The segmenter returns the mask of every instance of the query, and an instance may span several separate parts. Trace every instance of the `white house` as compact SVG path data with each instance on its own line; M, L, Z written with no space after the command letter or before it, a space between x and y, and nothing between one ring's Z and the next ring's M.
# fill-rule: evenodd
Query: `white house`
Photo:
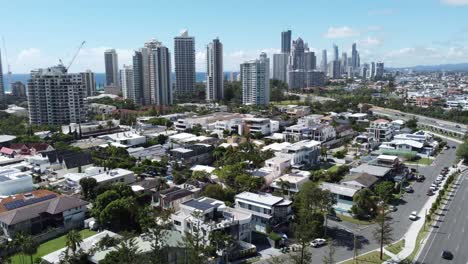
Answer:
M20 193L29 192L33 190L33 181L32 177L29 173L23 172L17 169L13 168L4 167L0 167L0 196L5 196L14 195Z
M267 226L272 226L289 221L293 215L292 210L292 201L281 197L274 196L270 194L262 193L243 192L235 196L235 204L236 208L240 208L252 214L252 223L256 231L266 233Z

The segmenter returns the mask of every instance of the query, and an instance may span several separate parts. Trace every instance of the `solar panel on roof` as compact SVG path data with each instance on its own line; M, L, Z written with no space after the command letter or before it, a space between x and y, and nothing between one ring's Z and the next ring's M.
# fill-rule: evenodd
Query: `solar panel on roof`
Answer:
M7 203L4 205L7 210L12 210L16 209L29 205L52 199L58 196L55 194L50 194L45 196L37 198L33 198L25 200L20 200L14 201Z

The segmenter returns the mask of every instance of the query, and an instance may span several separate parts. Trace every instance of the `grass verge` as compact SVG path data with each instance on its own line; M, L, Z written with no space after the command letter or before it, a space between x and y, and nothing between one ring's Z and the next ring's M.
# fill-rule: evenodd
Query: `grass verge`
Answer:
M378 263L382 263L385 261L390 259L390 257L388 255L384 254L383 256L383 260L380 259L380 251L373 251L368 253L357 257L357 263L374 263L372 264ZM344 264L354 264L355 262L356 261L352 259L345 262L342 263Z
M36 258L40 258L50 253L65 247L66 239L66 235L64 235L51 240L47 241L41 244L38 249L36 253L36 254L33 255L33 262ZM29 256L24 257L25 261L23 263L22 258L23 257L19 254L15 254L12 258L12 264L31 264ZM88 229L84 229L79 232L81 234L82 238L83 239L84 239L93 235L97 233Z
M353 217L340 214L339 213L339 217L344 221L356 224L363 225L369 225L374 223L370 221L361 220L353 218Z
M399 241L386 247L387 250L396 255L402 250L405 244L405 240L403 239Z

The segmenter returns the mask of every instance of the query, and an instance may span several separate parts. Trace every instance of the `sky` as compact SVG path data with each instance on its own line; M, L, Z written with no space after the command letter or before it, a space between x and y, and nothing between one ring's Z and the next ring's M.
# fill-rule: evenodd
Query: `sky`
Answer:
M218 36L224 47L224 71L238 71L240 63L257 58L260 52L265 51L270 57L281 48L281 31L290 29L294 40L300 37L317 53L317 61L321 61L321 49L327 49L330 58L333 44L337 44L342 52L350 53L352 43L356 41L362 62L383 61L387 67L405 67L410 66L468 62L468 0L285 0L238 0L234 1L220 0L125 0L44 0L0 0L0 36L4 37L6 50L0 44L4 71L7 67L7 59L13 73L27 73L36 68L56 65L61 58L67 66L82 41L87 41L69 71L74 72L90 69L96 72L104 72L104 51L109 48L117 49L119 57L119 65L130 64L133 51L142 47L147 40L154 38L160 41L173 52L174 37L187 28L190 35L196 38L196 71L205 71L205 46Z

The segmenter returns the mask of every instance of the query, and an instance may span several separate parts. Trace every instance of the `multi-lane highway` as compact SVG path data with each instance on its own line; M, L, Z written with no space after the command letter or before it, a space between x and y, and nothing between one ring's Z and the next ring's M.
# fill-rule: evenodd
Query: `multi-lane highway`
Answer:
M464 264L468 263L468 203L466 202L468 198L468 172L462 173L454 187L454 190L451 196L444 202L447 204L445 208L441 213L439 220L434 225L435 227L432 231L426 242L425 246L421 252L416 263L424 263L428 264L437 263L445 263ZM453 260L446 260L441 258L441 254L443 250L449 250L454 256Z
M413 114L406 113L399 111L391 109L373 106L370 110L376 115L386 116L394 120L399 119L404 120L408 120L414 117L418 118L418 124L423 127L428 127L432 128L436 130L440 130L441 132L450 133L457 136L462 138L468 131L468 126L463 124L452 122L442 120Z

